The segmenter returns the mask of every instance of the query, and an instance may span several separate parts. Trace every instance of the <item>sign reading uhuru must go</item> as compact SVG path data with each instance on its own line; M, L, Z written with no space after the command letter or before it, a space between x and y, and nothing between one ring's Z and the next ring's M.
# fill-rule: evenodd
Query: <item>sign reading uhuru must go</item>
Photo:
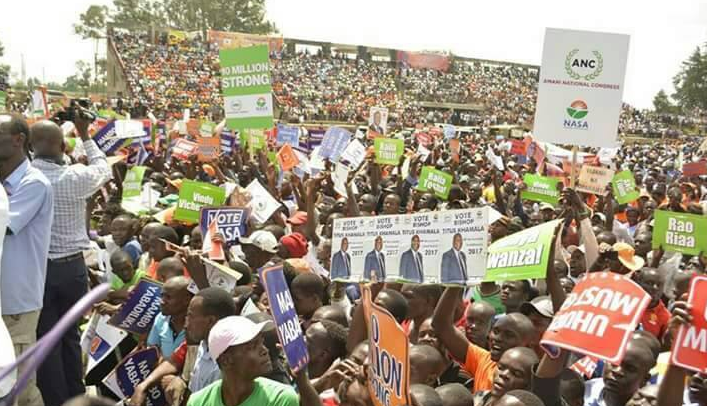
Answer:
M707 235L704 231L707 226L707 219L703 216L699 215L658 210L655 214L654 231L652 245L654 249L661 247L667 251L673 251L691 255L697 255L703 251L707 251Z

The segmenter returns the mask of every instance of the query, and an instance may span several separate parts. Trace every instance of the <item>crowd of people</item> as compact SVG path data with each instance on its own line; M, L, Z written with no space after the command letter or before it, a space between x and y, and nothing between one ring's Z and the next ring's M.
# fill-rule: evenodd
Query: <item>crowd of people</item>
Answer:
M398 66L388 62L351 59L345 54L323 55L321 51L314 53L307 50L290 53L286 50L272 54L273 88L279 110L279 119L292 122L333 121L355 124L367 121L370 106L385 106L389 108L392 127L412 127L421 116L428 122L449 122L458 125L486 127L503 123L532 127L537 91L538 69L519 65L482 63L453 60L447 72ZM154 44L148 34L117 29L112 31L111 40L119 55L128 81L132 102L148 106L159 116L166 118L179 117L184 108L207 112L220 107L217 48L198 36L172 44L167 34L158 35ZM619 132L650 136L663 135L670 127L697 124L697 119L670 114L660 115L625 104L621 116ZM481 105L482 110L455 110L444 108L421 107L420 102L453 103Z
M607 164L633 172L640 196L634 203L619 205L612 194L594 196L565 186L558 206L521 199L526 173L548 174L559 159L550 155L541 159L511 154L509 139L464 135L458 157L441 135L433 140L428 157L419 156L416 137L407 137L400 165L380 165L369 154L358 171L350 171L345 196L336 190L331 161L317 174L279 172L264 150L236 149L204 165L194 154L182 160L171 156L171 146L151 150L141 187L159 195L157 207L137 214L122 201L123 181L132 162L109 160L89 135L90 114L74 114L74 133L66 136L59 122L44 120L30 125L21 115L0 114L0 203L7 200L9 217L1 264L2 315L18 355L49 333L63 314L92 287L107 281L112 286L105 300L94 306L97 314L112 315L118 312L142 277L162 282L161 312L145 336L126 335L118 349L85 376L77 326L70 329L42 363L19 397L19 405L57 406L85 392L86 385L95 387L104 400L82 397L75 404L112 404L145 405L154 388L162 388L169 403L193 406L316 405L373 406L368 384L370 371L369 344L358 285L330 280L333 220L349 217L427 212L490 206L501 215L487 227L490 242L553 219L563 219L557 234L560 241L543 279L485 282L469 288L422 284L372 283L373 301L388 311L408 334L411 402L418 406L585 405L707 405L707 376L670 365L665 372L655 369L660 353L669 349L676 328L692 321L685 297L692 276L704 274L707 255L690 256L651 247L655 210L707 214L707 179L703 176L683 176L676 161L695 162L704 158L699 138L620 147ZM565 351L551 359L538 343L566 296L585 273L610 271L634 280L651 296L651 302L629 342L620 365L598 361L595 369L582 376L569 367L584 355ZM243 189L257 179L280 205L264 222L250 217L245 235L226 254L223 264L243 275L232 287L216 286L208 276L202 250L205 237L222 243L223 235L203 236L198 225L176 220L173 211L185 180L197 180L228 189L227 205L247 206L253 197ZM296 373L286 364L258 269L281 264L306 341L310 364ZM153 345L160 350L160 362L127 399L120 399L101 381L126 353ZM452 185L447 200L417 188L423 165L452 174ZM339 61L336 80L351 81L367 63ZM302 86L327 70L321 60L312 59ZM295 86L279 89L293 100L307 96ZM368 89L350 81L347 89L365 95ZM327 89L314 87L312 97L327 95ZM94 259L107 255L109 268ZM376 77L382 89L393 83ZM503 169L497 167L493 156L501 157ZM193 138L176 132L170 138ZM584 151L605 156L600 150Z

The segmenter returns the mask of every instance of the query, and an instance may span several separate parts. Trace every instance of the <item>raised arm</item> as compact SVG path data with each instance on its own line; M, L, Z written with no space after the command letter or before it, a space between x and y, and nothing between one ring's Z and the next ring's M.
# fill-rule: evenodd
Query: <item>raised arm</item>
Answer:
M432 325L442 343L448 350L453 358L461 361L465 360L470 343L461 331L455 328L453 319L457 302L462 292L462 288L458 287L448 287L445 290L435 309L432 321Z

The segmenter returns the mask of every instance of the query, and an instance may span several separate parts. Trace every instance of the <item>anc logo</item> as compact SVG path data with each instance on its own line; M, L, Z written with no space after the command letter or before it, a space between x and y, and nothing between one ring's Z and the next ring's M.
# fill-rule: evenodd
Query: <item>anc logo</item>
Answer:
M587 116L588 112L587 104L582 100L574 100L566 110L567 114L572 118L576 120L580 120Z
M256 106L259 108L264 108L266 105L266 101L264 97L259 97L256 102Z
M567 75L576 80L581 80L592 81L596 79L602 74L604 61L602 55L599 51L594 50L589 54L580 53L580 49L574 48L566 56L564 69Z

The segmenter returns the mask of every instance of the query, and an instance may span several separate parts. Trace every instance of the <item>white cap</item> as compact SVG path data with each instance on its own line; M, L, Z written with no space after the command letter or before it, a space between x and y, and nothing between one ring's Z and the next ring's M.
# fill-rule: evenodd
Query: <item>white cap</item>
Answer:
M255 246L264 251L272 253L276 253L278 250L278 244L277 240L271 232L260 230L254 232L248 237L241 237L238 241L242 244L250 244Z
M246 317L240 316L228 316L218 321L211 329L208 339L208 350L213 360L217 360L220 355L232 346L248 343L256 337L270 321L266 321L259 323L255 323Z

